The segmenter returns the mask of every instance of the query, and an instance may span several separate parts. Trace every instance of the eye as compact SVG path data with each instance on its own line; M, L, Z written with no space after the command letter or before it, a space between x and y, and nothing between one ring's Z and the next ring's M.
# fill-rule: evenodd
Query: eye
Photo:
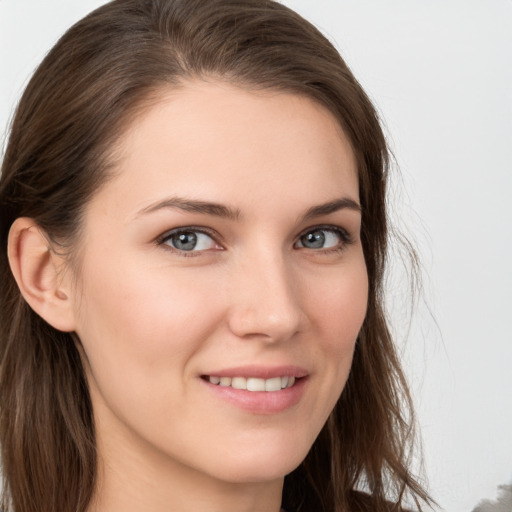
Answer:
M329 227L319 227L309 231L300 236L296 244L296 247L310 249L342 249L345 244L350 243L350 238L347 232L339 228Z
M185 252L196 252L205 251L211 249L222 249L222 247L208 234L200 230L187 228L188 229L180 229L167 233L157 241L159 245L166 245L175 250Z

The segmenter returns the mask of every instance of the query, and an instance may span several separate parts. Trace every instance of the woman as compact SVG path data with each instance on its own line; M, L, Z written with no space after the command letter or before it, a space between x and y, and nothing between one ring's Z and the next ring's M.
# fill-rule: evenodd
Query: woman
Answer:
M387 239L385 198L388 152L375 110L335 49L314 27L282 5L268 0L116 0L98 9L68 31L36 71L17 110L3 163L0 191L2 213L1 244L1 427L6 507L18 511L222 511L316 511L389 510L409 497L417 506L430 500L408 468L412 426L410 400L383 313L382 285Z

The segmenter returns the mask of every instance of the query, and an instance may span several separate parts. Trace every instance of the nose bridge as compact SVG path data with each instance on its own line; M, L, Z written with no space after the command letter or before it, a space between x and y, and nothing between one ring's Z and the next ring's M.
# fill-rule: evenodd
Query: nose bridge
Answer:
M238 266L236 279L234 280L233 299L230 320L231 330L239 336L261 336L270 341L280 341L290 337L299 330L302 314L296 281L294 279L292 267L282 251L261 249L251 252L251 256L243 259Z

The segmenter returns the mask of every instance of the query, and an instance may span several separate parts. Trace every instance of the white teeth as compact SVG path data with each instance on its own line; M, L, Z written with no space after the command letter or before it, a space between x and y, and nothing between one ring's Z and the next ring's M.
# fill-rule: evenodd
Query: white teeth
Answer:
M232 379L229 377L221 377L220 380L220 386L231 386Z
M295 377L291 376L276 377L268 379L236 377L228 377L208 376L209 382L213 384L231 388L259 392L264 391L271 392L278 391L293 386L295 382Z
M247 379L242 377L234 377L232 378L231 387L232 387L236 389L247 389Z
M265 381L264 379L256 378L248 378L247 381L247 385L246 389L250 391L265 391L266 386L265 385Z
M281 377L276 377L278 378L273 378L265 380L265 391L278 391L282 389L282 381Z

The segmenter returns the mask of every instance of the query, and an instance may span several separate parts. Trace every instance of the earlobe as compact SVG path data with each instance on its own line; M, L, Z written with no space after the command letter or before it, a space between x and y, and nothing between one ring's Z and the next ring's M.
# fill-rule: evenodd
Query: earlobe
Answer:
M9 233L8 248L8 256L11 269L22 295L33 310L53 327L59 330L69 332L75 330L75 322L74 313L70 290L67 281L62 274L64 267L63 258L55 253L40 227L30 218L18 218L12 225Z

